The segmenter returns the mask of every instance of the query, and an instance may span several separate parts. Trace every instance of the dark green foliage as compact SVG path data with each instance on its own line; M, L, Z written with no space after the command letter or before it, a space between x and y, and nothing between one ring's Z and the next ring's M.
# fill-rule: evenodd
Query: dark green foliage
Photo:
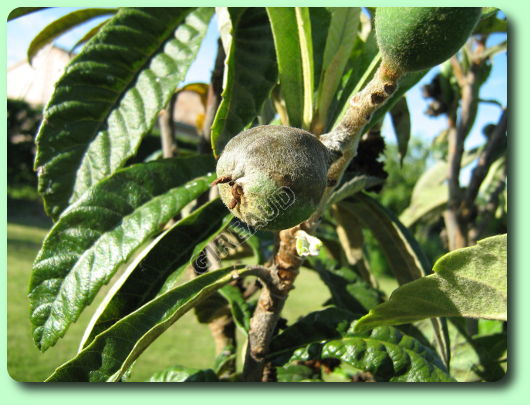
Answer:
M322 260L310 258L309 263L311 267L317 271L320 277L329 289L332 297L331 302L336 306L347 310L353 313L364 314L373 307L383 301L383 296L382 292L372 287L366 282L352 269L345 267L335 268L335 263L331 262L326 265Z
M226 211L221 201L217 199L201 207L185 218L179 221L169 229L165 235L148 251L144 250L142 260L131 271L127 278L105 306L93 324L90 334L84 339L82 346L84 347L91 343L95 336L108 328L118 320L126 316L151 300L170 289L175 285L184 271L195 258L194 256L203 248L229 223L231 215L224 215Z
M184 159L170 159L141 164L122 169L98 184L81 198L64 213L49 233L35 261L30 286L30 300L35 343L43 350L56 343L57 339L63 335L70 324L76 320L82 310L90 303L101 286L107 283L121 264L125 263L140 246L156 233L187 204L207 190L213 176L199 176L213 164L211 158L206 156Z
M229 7L228 11L231 25L230 33L226 33L233 38L227 55L226 80L222 95L222 101L217 111L211 132L211 139L214 155L219 156L230 139L249 126L260 113L263 104L269 96L276 83L278 71L271 29L265 8L259 7L239 8Z
M244 275L244 270L236 270L231 266L198 277L161 295L117 322L113 326L97 336L93 341L74 358L60 367L46 381L81 381L92 382L117 381L147 346L193 306L229 282L234 274Z
M357 317L352 314L332 307L325 310L310 314L286 330L273 340L271 358L274 364L282 368L277 374L286 380L298 380L315 377L314 366L317 364L332 368L344 363L371 374L378 381L412 382L417 381L432 382L453 381L436 353L413 338L392 327L379 327L368 333L356 334L351 331L354 323L350 326L349 322Z
M39 192L43 198L46 210L53 219L57 219L61 212L93 185L119 168L134 154L141 140L148 132L156 119L161 108L165 106L195 57L213 11L207 7L196 11L190 8L149 8L145 9L123 8L115 15L72 61L56 85L55 90L44 112L45 121L37 136L37 154L35 167L40 169ZM182 42L179 38L185 34L189 42Z

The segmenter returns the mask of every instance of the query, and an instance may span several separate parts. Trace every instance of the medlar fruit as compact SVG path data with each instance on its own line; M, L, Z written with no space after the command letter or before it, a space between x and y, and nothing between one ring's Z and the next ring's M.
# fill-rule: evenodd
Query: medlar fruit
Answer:
M449 58L460 49L472 32L481 15L481 7L380 7L376 9L375 26L377 41L384 62L388 65L404 72L416 71L436 66Z
M222 201L235 216L252 227L275 231L290 228L307 219L318 206L327 183L327 172L330 162L330 153L317 137L304 130L284 126L264 125L244 131L231 139L227 144L217 163L217 179L211 184L217 184Z

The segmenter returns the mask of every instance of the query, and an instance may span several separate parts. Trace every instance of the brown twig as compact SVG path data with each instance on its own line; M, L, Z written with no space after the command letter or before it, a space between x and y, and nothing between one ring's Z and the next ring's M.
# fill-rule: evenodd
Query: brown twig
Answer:
M507 111L503 110L500 119L488 140L485 148L479 157L477 165L472 171L471 178L464 197L463 206L464 211L469 211L471 208L477 196L480 187L489 170L490 167L493 162L493 157L495 154L505 135L507 128Z
M453 67L453 71L461 89L461 110L460 117L457 124L457 105L453 106L448 117L449 125L448 148L448 160L449 164L448 183L448 200L447 207L444 213L444 220L448 231L449 251L467 246L467 225L462 219L460 211L462 200L462 194L459 180L464 149L464 142L475 120L478 102L478 73L481 67L483 61L479 59L473 59L469 70L464 74L456 57L452 57L451 62Z
M178 153L177 145L174 138L175 134L175 124L173 118L174 111L178 95L177 93L172 95L167 107L160 112L159 119L159 123L161 134L161 140L163 155L164 158L170 158L176 156Z

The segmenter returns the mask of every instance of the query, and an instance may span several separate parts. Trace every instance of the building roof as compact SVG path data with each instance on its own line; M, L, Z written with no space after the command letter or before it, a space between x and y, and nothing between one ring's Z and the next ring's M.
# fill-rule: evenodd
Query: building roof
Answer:
M7 68L7 97L12 99L23 100L34 106L43 106L49 99L52 95L55 83L63 73L66 66L73 56L68 52L54 45L49 45L40 51L33 60L33 65L30 65L27 60L20 61Z

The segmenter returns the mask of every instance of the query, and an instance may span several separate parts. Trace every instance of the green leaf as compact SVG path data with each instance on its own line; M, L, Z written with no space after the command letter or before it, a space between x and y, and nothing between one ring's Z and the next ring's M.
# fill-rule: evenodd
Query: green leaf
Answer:
M470 336L467 331L466 324L466 319L460 318L451 318L449 324L449 330L452 349L454 353L453 359L451 363L451 373L459 382L496 381L502 378L506 373L507 349L507 336L505 332L500 332L488 334L480 336L476 335ZM494 321L499 324L502 322Z
M328 200L327 204L330 205L337 203L367 188L377 185L381 184L384 180L378 177L371 176L367 175L357 175L346 181L336 190L333 193Z
M159 112L167 103L179 82L183 80L189 66L195 57L207 28L213 9L201 8L195 11L185 8L152 8L140 9L126 8L119 11L82 50L70 63L56 85L55 90L44 111L44 118L36 139L37 149L35 165L39 173L39 192L44 200L46 212L55 220L70 203L78 199L89 188L124 164L128 158L134 155L142 139L148 132L156 120Z
M204 274L193 279L187 283L174 288L161 295L130 314L99 335L84 349L75 357L58 368L46 381L80 381L95 382L118 381L123 374L145 349L161 334L196 304L235 278L245 276L253 271L246 269L237 270L231 267Z
M423 357L415 350L418 345L409 343L413 339L404 336L399 343L390 343L383 337L371 336L367 338L354 337L328 342L322 348L321 356L323 359L330 358L337 358L357 368L371 373L377 381L404 382L451 382L455 381L446 371L441 363L433 363Z
M27 57L30 64L31 64L36 54L44 47L58 37L70 30L95 18L98 17L115 14L117 10L108 8L85 8L78 10L76 10L59 18L48 25L40 32L35 37L30 44L27 51Z
M331 9L331 20L326 41L322 65L322 71L318 88L318 101L317 106L319 126L323 130L327 123L327 117L330 106L335 98L348 61L351 55L358 29L361 9L357 7L345 7L337 8L335 7Z
M281 94L284 100L289 119L288 125L295 127L308 129L312 112L313 80L313 61L311 35L311 25L308 8L278 7L268 7L267 12L272 30L278 65Z
M481 19L473 31L473 35L486 35L494 33L506 33L508 28L506 19L501 19L497 17L498 8L493 10L488 10L485 14L484 11Z
M345 267L336 268L333 266L327 266L317 259L309 259L311 266L318 274L321 279L329 289L331 296L331 302L338 307L345 309L353 313L364 314L378 304L382 302L383 294L378 290L372 287L365 281L352 269Z
M70 54L71 53L80 46L84 44L94 37L109 20L104 20L104 21L97 25L92 28L88 31L74 44L70 50Z
M238 8L229 8L228 11L231 22L231 27L222 27L225 33L223 42L227 56L225 63L225 75L221 102L216 114L211 130L212 149L215 155L219 156L227 142L253 122L260 113L263 104L268 99L277 79L277 66L271 30L265 9L260 7Z
M410 115L407 103L406 96L402 96L390 110L391 121L397 138L398 149L400 156L400 164L403 165L403 159L405 158L408 148L411 132L411 124Z
M430 264L428 260L415 239L408 229L400 223L396 216L386 209L374 199L363 193L358 193L349 200L354 203L344 202L340 203L338 208L347 215L353 215L365 228L369 229L378 241L387 261L399 284L403 284L416 279L430 272ZM446 362L449 361L450 356L442 329L443 320L433 319L432 326L435 332L437 344Z
M447 203L448 195L448 191L446 182L449 172L449 164L445 161L438 161L428 169L417 181L412 192L410 205L404 210L400 216L400 220L405 226L410 227L426 215L439 208L443 207ZM464 168L472 162L478 157L480 150L474 149L464 153L462 160L461 167Z
M336 222L336 232L344 255L349 266L353 268L369 286L375 287L377 283L374 278L369 269L369 265L365 259L364 242L364 236L362 231L362 227L356 217L348 211L344 210L338 205L333 205L331 211L332 215Z
M388 301L374 308L357 323L356 330L363 330L382 325L396 325L433 317L447 317L451 316L507 320L507 238L505 234L484 239L475 246L456 250L441 257L435 264L433 269L435 273L404 285L394 291Z
M358 34L355 40L354 45L348 66L346 69L345 82L341 89L337 104L330 113L330 122L332 127L336 127L349 106L350 99L365 86L373 75L381 58L379 53L374 31L373 29L364 41Z
M320 373L318 373L313 369L309 367L304 365L288 365L284 367L279 368L276 370L278 382L323 382L320 378Z
M507 337L506 333L499 333L480 337L475 337L467 341L462 339L455 345L453 359L451 366L452 373L457 380L463 382L475 382L479 381L494 382L503 378L506 374L507 348Z
M49 7L20 7L16 8L10 12L7 18L7 21L10 21L25 15L41 10L48 8Z
M319 83L322 70L323 58L331 20L331 12L332 8L326 7L309 7L309 12L311 23L311 33L313 56L314 83Z
M251 306L249 304L244 298L239 288L235 286L231 285L225 285L219 292L229 303L233 319L236 324L244 334L248 334L250 327L250 320L252 316Z
M223 378L228 378L234 374L236 368L237 352L236 347L229 344L224 348L220 354L215 357L213 369L217 375Z
M210 369L203 370L178 366L172 366L156 373L151 376L147 382L218 382L219 380L215 372Z
M421 194L412 195L411 204L401 214L399 218L405 227L410 227L414 225L421 219L433 212L444 207L448 200L448 191L447 184L440 184L438 185L434 185L428 189L428 193L423 190Z
M347 334L342 338L334 340L327 340L311 343L295 350L292 356L288 359L287 364L298 364L313 360L337 359L358 369L372 374L376 381L409 382L431 382L454 381L448 374L439 357L430 349L424 346L418 341L410 336L404 335L396 329L391 327L380 327L368 333L360 334ZM286 359L283 357L273 360L273 364L280 365L284 363Z
M419 246L417 242L407 229L399 221L391 212L386 209L374 199L363 193L357 193L348 200L339 203L342 209L346 210L356 217L363 227L370 230L378 241L379 245L386 257L387 261L399 284L403 284L416 279L422 276L430 270L430 266L426 257Z
M273 338L270 347L270 353L268 357L274 360L275 364L282 364L288 360L296 349L312 343L346 336L351 324L353 320L358 319L359 315L356 315L351 312L341 308L333 307L328 308L310 313L299 320L287 328L281 333Z
M142 252L141 261L137 262L121 276L120 281L113 285L112 289L96 311L86 331L81 347L86 347L98 334L107 329L120 319L147 303L161 293L165 292L174 287L175 282L169 282L168 277L175 281L206 246L213 239L227 226L232 218L221 201L217 199L204 205L176 223L157 240L155 245L151 246L146 252Z
M187 204L209 189L209 183L215 178L214 174L198 177L209 169L213 171L213 159L207 155L192 158L170 159L138 164L118 171L113 175L102 181L66 210L47 236L33 266L30 288L31 317L34 341L39 348L44 351L62 337L71 323L75 321L83 309L89 305L102 285L106 284L122 264L126 263L138 247L159 232L161 228Z

